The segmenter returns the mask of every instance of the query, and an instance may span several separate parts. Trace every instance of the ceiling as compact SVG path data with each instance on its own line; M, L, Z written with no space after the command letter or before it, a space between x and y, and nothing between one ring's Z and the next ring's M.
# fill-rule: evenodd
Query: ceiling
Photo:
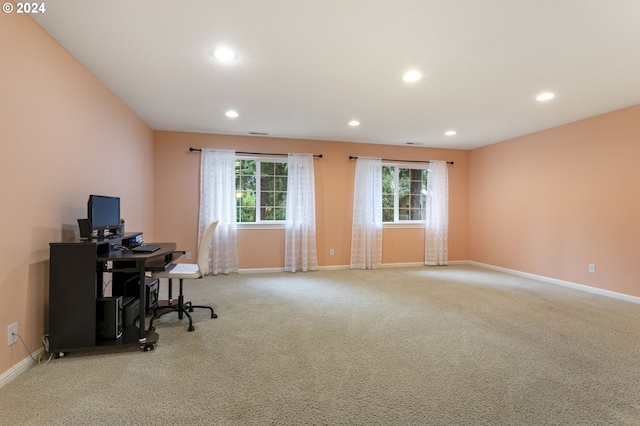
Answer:
M57 0L46 3L46 12L31 16L54 38L155 130L232 134L266 133L271 137L294 138L471 149L640 103L640 1L634 0L124 0ZM214 58L213 51L223 45L236 52L236 59L226 64ZM410 84L401 78L406 71L419 70L423 78ZM543 102L536 101L537 94L546 91L556 93L553 99ZM224 115L230 109L240 114L234 119ZM357 128L347 125L352 119L362 123ZM458 132L453 136L444 135L449 129Z

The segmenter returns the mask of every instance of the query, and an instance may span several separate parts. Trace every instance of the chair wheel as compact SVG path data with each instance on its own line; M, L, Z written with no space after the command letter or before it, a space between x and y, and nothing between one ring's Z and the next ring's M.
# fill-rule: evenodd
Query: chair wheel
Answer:
M191 324L188 328L189 333L190 332L195 330L195 327L192 325Z

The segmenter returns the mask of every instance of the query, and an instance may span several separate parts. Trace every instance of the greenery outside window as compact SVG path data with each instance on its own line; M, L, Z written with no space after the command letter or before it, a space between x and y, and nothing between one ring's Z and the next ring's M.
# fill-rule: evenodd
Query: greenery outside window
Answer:
M427 168L421 169L415 169L396 166L383 165L382 172L382 214L384 223L393 223L417 221L421 221L425 219L425 210L428 172Z
M270 160L239 158L236 161L236 222L241 223L272 223L284 221L286 217L287 178L288 168L287 160Z

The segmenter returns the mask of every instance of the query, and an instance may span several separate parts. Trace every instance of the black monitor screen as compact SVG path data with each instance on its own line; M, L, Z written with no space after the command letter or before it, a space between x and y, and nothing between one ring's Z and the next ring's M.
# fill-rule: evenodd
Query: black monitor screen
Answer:
M95 195L90 195L88 203L88 218L90 221L93 230L100 230L111 229L120 227L120 198L116 197Z

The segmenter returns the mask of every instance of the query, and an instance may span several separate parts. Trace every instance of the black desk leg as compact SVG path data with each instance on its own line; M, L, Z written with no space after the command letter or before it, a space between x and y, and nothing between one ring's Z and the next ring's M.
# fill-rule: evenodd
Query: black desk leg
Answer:
M139 281L140 296L139 311L139 344L146 344L146 329L145 320L147 307L146 292L146 285L145 278L146 280L145 269L145 262L142 260L138 260L135 262L140 274Z

